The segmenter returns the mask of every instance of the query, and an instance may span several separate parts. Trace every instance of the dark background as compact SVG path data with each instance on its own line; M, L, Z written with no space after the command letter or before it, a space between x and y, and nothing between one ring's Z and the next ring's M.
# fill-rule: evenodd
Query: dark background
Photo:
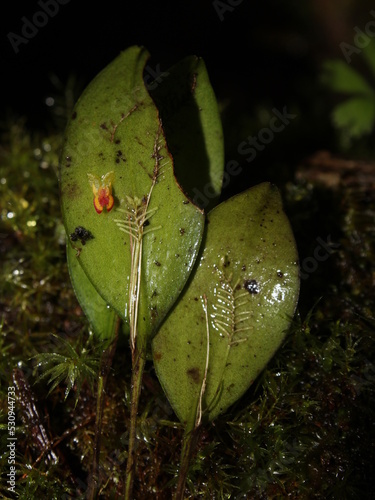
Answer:
M31 22L35 13L42 10L37 1L8 3L2 17L1 39L6 90L6 104L15 111L29 115L43 112L43 98L54 90L49 81L49 74L55 74L64 81L70 73L80 76L86 83L122 50L133 44L144 45L150 52L155 63L160 63L163 69L187 55L194 54L204 57L215 89L219 98L244 99L249 103L263 98L282 99L300 92L293 83L303 73L306 77L314 68L314 62L326 43L325 34L320 25L314 1L301 6L296 1L278 2L251 2L244 0L236 7L231 7L219 17L213 1L165 2L93 2L84 9L76 0L71 0L65 5L59 5L59 12L47 22L29 42L19 46L19 53L15 54L7 36L11 32L21 36L24 16Z
M204 58L219 98L234 97L238 92L248 100L255 97L291 95L295 91L290 86L294 75L307 69L311 49L304 28L298 25L298 13L294 12L297 19L293 19L289 8L272 6L272 2L264 2L262 6L246 1L224 13L222 22L212 2L188 2L110 2L92 3L84 9L76 0L71 0L65 5L59 5L59 12L26 43L19 46L19 54L15 53L6 36L11 32L21 35L24 16L31 21L35 13L42 9L36 1L8 5L3 15L2 52L5 57L6 103L12 110L28 115L42 113L45 95L54 90L50 83L49 76L54 73L65 82L69 74L76 74L87 83L122 50L133 44L145 45L156 63L161 64L162 70L186 55L195 54ZM275 49L286 32L290 39L283 42L285 46ZM295 32L295 27L302 29L300 35Z
M323 148L334 150L335 144L329 119L330 107L318 82L322 60L334 56L343 58L339 45L342 41L353 43L353 27L369 21L371 5L367 2L310 0L305 2L268 0L260 2L241 1L218 14L224 2L198 0L178 2L92 2L84 6L76 0L60 5L58 13L48 21L28 43L19 45L19 54L15 53L8 39L9 32L22 36L23 16L32 21L35 13L42 10L38 2L6 2L1 19L2 91L4 105L2 109L3 124L18 117L26 117L26 127L46 130L54 124L50 116L59 112L46 105L46 98L55 96L55 109L59 100L67 100L66 89L70 87L69 99L75 101L91 79L124 49L133 44L144 45L151 54L150 67L163 70L187 55L194 54L203 57L221 107L227 160L238 158L237 146L251 133L257 133L263 125L257 122L261 108L269 112L275 107L281 111L285 106L299 117L251 163L251 172L243 156L238 159L245 166L246 184L269 180L279 183L289 177L294 166L315 151ZM234 180L233 189L243 182L242 177Z

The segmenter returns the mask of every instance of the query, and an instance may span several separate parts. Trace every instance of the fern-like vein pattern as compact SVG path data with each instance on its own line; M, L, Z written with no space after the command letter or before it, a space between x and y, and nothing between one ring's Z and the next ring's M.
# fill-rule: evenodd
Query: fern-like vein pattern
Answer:
M213 312L211 315L214 327L224 336L227 338L229 348L248 339L244 336L244 332L248 332L252 327L245 323L251 318L252 312L249 308L248 292L240 289L239 285L239 280L233 284L232 281L232 274L227 277L223 271L221 271L220 283L216 289L216 301L212 306Z

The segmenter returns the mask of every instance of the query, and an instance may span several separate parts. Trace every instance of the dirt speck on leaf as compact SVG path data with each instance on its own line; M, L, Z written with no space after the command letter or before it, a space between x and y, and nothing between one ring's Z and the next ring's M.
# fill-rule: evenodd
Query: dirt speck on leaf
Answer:
M200 383L200 372L198 367L194 367L189 369L188 369L186 373L193 381L193 382L197 384Z

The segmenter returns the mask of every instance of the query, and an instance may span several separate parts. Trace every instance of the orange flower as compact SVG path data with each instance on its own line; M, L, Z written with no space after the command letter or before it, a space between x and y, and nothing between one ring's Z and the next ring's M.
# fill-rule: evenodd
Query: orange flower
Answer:
M99 214L102 212L104 207L105 207L108 213L114 206L114 199L112 195L112 184L114 180L114 173L115 172L111 171L100 177L99 177L94 174L87 174L88 176L89 182L92 188L94 196L94 200L93 201L95 210Z

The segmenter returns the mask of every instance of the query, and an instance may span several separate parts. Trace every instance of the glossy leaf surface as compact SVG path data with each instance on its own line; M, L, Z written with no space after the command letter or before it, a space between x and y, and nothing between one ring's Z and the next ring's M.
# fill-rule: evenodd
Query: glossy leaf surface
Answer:
M76 251L69 245L67 245L67 260L70 277L75 293L80 305L88 320L95 334L102 340L110 340L113 336L117 315L113 309L103 300L86 275L79 263L76 255Z
M208 215L207 228L202 245L203 249L200 258L184 292L153 340L153 357L157 374L171 404L180 420L191 428L198 415L202 386L207 372L202 401L203 418L211 420L226 409L243 395L273 355L282 341L295 310L299 290L298 259L294 238L288 220L282 209L281 198L276 188L268 183L264 183L230 199L212 210Z

